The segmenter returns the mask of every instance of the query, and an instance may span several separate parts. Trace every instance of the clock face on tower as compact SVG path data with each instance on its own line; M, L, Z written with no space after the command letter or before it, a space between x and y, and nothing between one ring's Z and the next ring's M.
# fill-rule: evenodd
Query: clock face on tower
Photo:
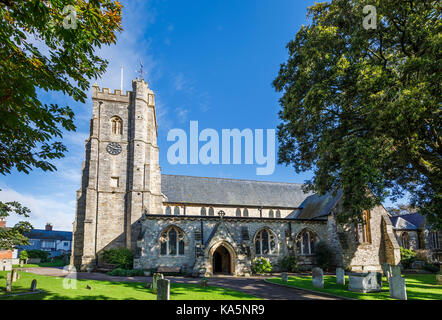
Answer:
M108 144L106 148L107 152L112 155L117 155L121 153L122 149L121 145L120 144L115 142L112 142Z

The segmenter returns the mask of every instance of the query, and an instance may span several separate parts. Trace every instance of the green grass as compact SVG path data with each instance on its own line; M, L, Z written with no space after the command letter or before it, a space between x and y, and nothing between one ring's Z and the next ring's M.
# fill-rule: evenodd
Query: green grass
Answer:
M151 293L149 289L145 288L145 283L125 282L98 281L92 280L77 280L77 289L67 289L63 288L63 278L59 277L43 276L19 271L20 275L20 279L12 284L13 293L16 293L29 291L32 279L37 279L37 289L46 291L38 294L7 297L5 295L10 294L5 292L6 280L6 272L2 271L0 274L0 300L156 300L156 294ZM170 296L171 300L259 300L255 297L238 291L211 286L204 288L198 285L188 284L177 284L171 283L171 289ZM87 284L91 286L92 290L86 288Z
M34 268L41 267L37 264L24 264L23 267L20 267L20 265L14 265L11 267L16 268Z
M287 283L282 282L281 278L273 278L269 279L270 282L289 285L294 287L307 289L320 292L328 293L340 296L363 300L395 300L389 297L389 291L387 279L383 276L382 287L382 291L378 293L361 293L348 291L348 276L346 276L346 285L344 286L336 284L336 276L324 276L324 289L312 287L312 276L297 276L295 277L289 277ZM409 300L442 300L442 286L436 284L435 274L411 274L405 276L406 282L407 296Z
M52 262L42 262L38 264L24 264L22 268L28 268L47 267L64 267L66 264L61 260L56 260ZM20 268L20 265L13 265L14 268Z

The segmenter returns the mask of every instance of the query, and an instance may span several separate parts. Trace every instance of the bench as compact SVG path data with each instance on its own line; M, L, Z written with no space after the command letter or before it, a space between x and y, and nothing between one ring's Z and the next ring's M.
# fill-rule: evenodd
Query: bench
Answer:
M181 273L181 267L175 267L159 266L157 270L158 273Z

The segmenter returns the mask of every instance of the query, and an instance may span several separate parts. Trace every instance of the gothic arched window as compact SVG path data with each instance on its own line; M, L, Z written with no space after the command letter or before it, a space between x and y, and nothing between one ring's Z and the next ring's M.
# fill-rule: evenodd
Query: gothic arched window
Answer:
M211 206L209 209L209 213L208 211L209 215L208 213L209 216L214 216L214 210Z
M281 214L280 210L276 210L276 218L281 218Z
M255 249L256 255L263 255L272 254L276 253L276 236L268 229L262 229L256 234L255 239Z
M236 210L236 215L237 217L241 217L241 211L238 207Z
M176 206L174 209L174 215L180 215L180 208Z
M406 249L410 249L410 238L408 233L407 232L403 232L401 235L401 239L402 247Z
M274 217L274 213L273 210L269 210L269 218L273 218Z
M305 229L299 233L296 239L296 243L298 254L303 255L309 255L314 254L315 250L315 244L318 240L317 235L313 232L307 229Z
M202 207L201 210L201 216L206 216L206 211L205 207Z
M115 116L111 118L111 132L112 134L121 135L122 133L122 119L117 116Z
M165 214L167 215L171 215L171 207L170 206L166 206L165 210Z
M160 255L170 255L174 256L179 255L184 255L184 232L176 227L170 227L161 233L159 240L160 244Z
M364 209L362 219L363 217L363 223L358 225L358 238L360 243L371 243L370 221L370 212Z
M244 208L243 212L243 216L246 217L250 216L249 215L248 210L247 208Z

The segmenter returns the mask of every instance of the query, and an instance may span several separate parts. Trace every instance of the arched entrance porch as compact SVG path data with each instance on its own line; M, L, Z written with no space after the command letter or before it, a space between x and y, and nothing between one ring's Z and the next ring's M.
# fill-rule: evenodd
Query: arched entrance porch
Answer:
M209 258L210 256L210 266L212 274L225 274L234 275L236 274L235 265L236 254L232 246L227 242L223 241L211 247Z

